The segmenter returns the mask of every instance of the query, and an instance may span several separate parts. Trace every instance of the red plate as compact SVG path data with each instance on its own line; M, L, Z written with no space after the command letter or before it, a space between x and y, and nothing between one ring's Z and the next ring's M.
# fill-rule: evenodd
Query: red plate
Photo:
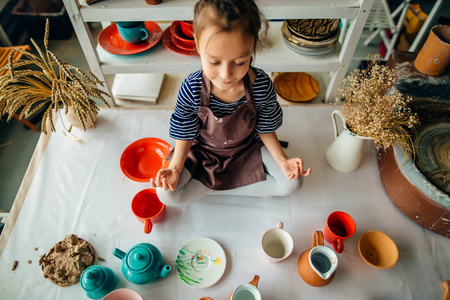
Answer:
M172 34L169 26L164 32L163 34L162 41L165 47L170 50L176 53L184 55L193 56L197 56L199 55L196 49L188 50L180 48L173 43L172 38Z
M150 31L149 37L145 40L141 42L134 44L126 42L119 35L116 23L112 24L101 31L98 37L98 42L101 47L106 51L113 54L124 55L130 55L140 53L148 50L155 46L158 43L162 36L162 29L155 22L145 21L145 27Z
M120 161L120 167L125 176L135 181L142 182L149 182L150 178L155 178L158 171L162 168L166 168L169 164L169 162L165 160L172 149L168 143L158 138L144 138L134 142L127 147L122 154Z

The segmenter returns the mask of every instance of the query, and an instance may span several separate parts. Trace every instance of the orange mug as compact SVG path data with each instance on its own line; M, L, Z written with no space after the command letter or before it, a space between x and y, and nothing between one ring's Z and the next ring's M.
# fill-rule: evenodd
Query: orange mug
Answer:
M340 211L335 211L328 216L325 227L324 232L324 237L327 242L333 245L334 250L338 253L343 253L344 247L343 240L349 238L355 233L356 227L355 223L352 217L348 214L344 212Z
M144 223L144 231L146 234L150 233L154 224L160 222L163 218L165 214L166 209L165 205L161 202L157 196L155 189L144 189L135 195L132 201L131 206L132 210L134 214L140 222Z

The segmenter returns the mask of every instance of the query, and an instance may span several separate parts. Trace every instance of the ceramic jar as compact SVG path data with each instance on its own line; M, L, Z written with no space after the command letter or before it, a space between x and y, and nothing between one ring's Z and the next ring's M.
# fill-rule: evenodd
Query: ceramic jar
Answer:
M424 45L418 54L414 62L414 65L419 72L431 76L440 76L445 70L450 61L450 26L446 25L437 25L432 28L428 37Z
M82 287L85 293L89 298L94 299L101 299L109 293L114 289L117 283L117 278L114 273L110 268L94 265L85 269L82 274L80 281Z

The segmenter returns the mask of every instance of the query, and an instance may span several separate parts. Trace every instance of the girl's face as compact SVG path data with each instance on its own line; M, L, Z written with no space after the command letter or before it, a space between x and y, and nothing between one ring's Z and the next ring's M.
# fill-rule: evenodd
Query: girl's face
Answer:
M219 32L219 28L215 26L209 26L203 30L200 39L196 40L198 51L200 55L203 72L211 81L214 87L224 91L235 88L248 71L253 50L254 40L243 35L238 28L230 32Z

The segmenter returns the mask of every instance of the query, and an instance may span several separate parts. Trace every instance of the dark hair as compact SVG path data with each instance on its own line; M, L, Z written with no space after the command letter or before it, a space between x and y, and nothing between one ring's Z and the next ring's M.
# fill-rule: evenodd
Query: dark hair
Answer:
M194 31L197 39L199 39L204 28L211 25L214 25L222 29L219 31L225 31L230 32L236 28L240 28L244 34L254 39L254 52L259 39L259 33L261 29L263 20L260 13L259 9L253 0L201 0L196 3L194 10Z

